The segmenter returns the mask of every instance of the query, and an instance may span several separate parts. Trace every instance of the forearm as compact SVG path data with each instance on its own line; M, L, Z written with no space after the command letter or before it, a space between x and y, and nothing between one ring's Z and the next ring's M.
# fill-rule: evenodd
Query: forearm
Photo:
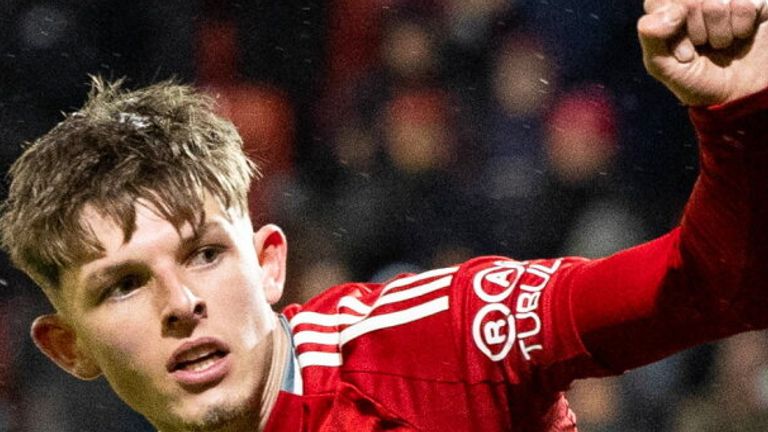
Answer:
M686 269L702 291L720 299L731 308L740 306L739 301L757 302L765 295L768 273L768 154L768 90L724 107L700 108L691 110L691 117L695 123L701 144L700 175L687 206L681 225L681 253Z
M768 324L765 292L768 275L768 170L768 91L722 108L693 109L691 113L701 141L701 173L686 209L680 228L664 238L573 270L569 278L574 319L586 346L596 360L615 372L644 364L693 345L752 328L765 328Z

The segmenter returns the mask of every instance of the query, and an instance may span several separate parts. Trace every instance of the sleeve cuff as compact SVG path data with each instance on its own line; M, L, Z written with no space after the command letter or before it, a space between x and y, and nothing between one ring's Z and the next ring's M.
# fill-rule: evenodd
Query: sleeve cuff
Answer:
M761 112L765 114L768 110L768 88L759 92L728 103L715 105L696 107L689 108L690 117L694 125L699 132L707 134L714 133L719 133L725 130L732 130L735 128L745 127L756 122L752 118L756 114ZM762 123L761 127L765 127L766 123Z

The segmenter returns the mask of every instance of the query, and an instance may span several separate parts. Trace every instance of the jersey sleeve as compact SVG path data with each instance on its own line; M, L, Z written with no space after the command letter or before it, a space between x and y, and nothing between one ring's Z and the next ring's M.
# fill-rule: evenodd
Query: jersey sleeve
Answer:
M651 362L688 347L744 331L768 327L768 186L767 175L768 164L768 90L726 105L692 109L690 114L700 140L700 172L679 227L667 236L643 246L594 263L574 273L569 284L577 326L584 342L593 356L616 372Z
M590 260L573 257L544 260L520 261L502 257L481 257L465 263L453 278L451 305L452 319L457 327L458 345L465 353L470 382L503 381L513 384L527 385L533 384L541 391L561 391L576 377L605 374L604 369L593 360L583 343L575 322L567 277L576 269L589 264Z
M531 382L553 389L564 389L573 379L620 373L630 368L644 365L686 348L740 332L768 327L768 179L768 90L725 106L692 109L691 116L700 139L700 174L679 227L658 239L598 260L568 258L522 262L498 257L481 258L465 263L454 279L452 312L461 348L465 349L472 379L502 379L512 382Z

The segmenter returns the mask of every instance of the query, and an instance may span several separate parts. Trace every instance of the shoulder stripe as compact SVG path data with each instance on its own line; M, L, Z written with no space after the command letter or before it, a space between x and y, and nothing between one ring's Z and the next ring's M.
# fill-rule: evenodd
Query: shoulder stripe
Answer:
M452 273L456 269L441 269L441 273L448 273L449 275L436 280L409 288L405 290L392 293L384 293L371 307L352 296L346 296L339 299L338 308L345 307L362 315L339 313L326 314L310 311L300 312L290 320L290 326L294 328L301 324L308 324L329 327L345 326L355 324L362 320L378 307L416 298L450 286L453 277ZM405 285L395 286L400 287Z
M352 296L345 296L341 298L338 304L338 308L344 307L349 309L362 315L367 315L374 308L366 304L361 301L357 298Z
M424 285L418 286L407 290L389 294L380 298L373 307L369 307L369 313L377 307L402 301L408 300L425 295L449 286L453 276L447 276ZM339 332L323 332L307 330L295 332L293 339L296 346L310 343L324 345L339 345ZM341 300L347 299L354 300L363 305L362 303L352 297L346 297ZM322 319L332 320L328 317L335 315L329 315ZM374 318L365 317L366 321ZM318 324L315 321L311 324Z
M385 293L390 290L401 287L430 278L448 275L454 273L458 270L458 267L448 267L450 268L445 268L433 270L394 280L385 286L383 291Z
M340 350L343 345L361 336L374 331L397 326L419 320L449 309L449 299L447 295L436 296L431 294L450 286L458 266L430 271L396 280L384 287L379 298L370 306L354 296L344 296L339 299L337 309L345 308L353 313L332 313L328 314L311 311L298 312L290 321L291 328L295 330L298 326L303 324L314 326L297 332L292 336L296 348L303 347L306 351L298 355L298 361L301 368L312 366L339 367L344 363ZM372 315L382 306L413 300L422 297L427 298L406 309L391 311L378 315ZM399 291L387 292L398 288L406 288ZM331 352L323 351L324 347L330 348Z
M343 345L358 337L373 331L396 326L418 320L438 313L449 309L449 305L448 296L443 296L410 308L399 311L368 318L342 331L340 337L340 343Z
M312 344L334 346L338 349L343 345L361 336L374 331L397 326L428 317L449 309L449 303L448 296L443 296L404 310L367 318L367 319L349 327L341 332L328 333L311 331L302 331L294 334L294 342L297 348L304 344ZM308 351L298 355L298 362L301 367L316 366L337 367L343 364L341 352Z
M340 353L312 352L308 352L298 355L298 360L299 364L302 368L310 366L316 366L337 367L342 365L342 358Z
M386 305L419 297L449 286L453 276L447 276L424 285L418 286L407 290L389 294L379 299L370 310L372 310L380 306ZM294 343L298 346L309 343L324 345L339 345L340 332L323 332L307 330L299 331L294 334ZM403 313L410 313L409 311L419 312L421 307L430 302L426 302L413 308L372 317L359 317L362 319L357 323L352 326L358 326L368 321L384 318L384 323L392 314ZM407 321L393 323L392 326L409 322L413 320L405 320ZM413 319L419 319L418 316ZM332 314L325 317L333 316ZM314 322L311 324L318 324Z
M452 281L453 275L447 276L422 285L415 286L406 290L384 295L377 300L374 304L373 309L379 306L390 304L411 299L422 296L446 287L450 286Z
M293 328L301 324L311 324L330 327L334 327L342 325L349 325L357 322L364 318L364 316L348 314L325 314L309 311L305 311L297 314L290 320L290 326Z
M306 330L308 331L300 331L294 334L293 338L295 346L298 346L309 343L324 345L329 345L338 346L339 342L339 332L321 332Z

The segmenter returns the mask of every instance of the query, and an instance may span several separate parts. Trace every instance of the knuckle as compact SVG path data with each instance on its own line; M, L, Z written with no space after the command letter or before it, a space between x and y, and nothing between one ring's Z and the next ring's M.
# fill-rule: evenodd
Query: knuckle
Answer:
M685 0L685 6L687 9L687 13L689 20L692 19L703 22L704 3L709 0Z
M717 18L721 18L727 16L729 13L729 5L725 3L721 0L704 0L701 6L702 11L706 17Z
M750 17L756 16L757 12L754 3L750 0L732 0L731 5L731 13L736 16L745 18Z
M655 8L658 1L654 0L645 0L643 4L644 11L647 13L651 13Z
M706 44L707 40L707 36L705 33L697 32L689 32L689 37L694 45L698 46Z
M695 11L701 7L702 0L684 0L683 3L686 7L688 9L689 13L695 13Z

